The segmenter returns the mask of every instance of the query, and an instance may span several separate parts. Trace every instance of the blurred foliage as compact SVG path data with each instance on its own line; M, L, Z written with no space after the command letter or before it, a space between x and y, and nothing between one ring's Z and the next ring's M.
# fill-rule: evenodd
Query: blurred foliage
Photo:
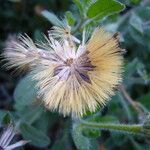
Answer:
M42 31L46 34L53 24L57 25L59 18L66 19L68 23L72 26L72 32L78 36L80 36L84 28L88 28L91 31L99 25L104 27L108 31L113 33L118 32L120 33L120 44L122 48L126 49L125 58L125 68L123 84L118 89L117 93L103 110L97 110L97 112L93 114L87 114L84 119L90 122L102 122L139 123L144 124L146 129L145 121L148 122L147 115L150 109L150 0L84 0L32 0L0 0L0 47L2 52L5 40L10 36L20 33L26 33L34 39L42 40ZM64 118L59 114L50 112L46 110L40 100L36 95L35 83L24 73L15 75L12 75L12 71L6 71L1 62L0 79L0 122L1 126L10 122L10 119L18 125L22 138L32 141L21 149L38 150L36 149L47 150L58 150L62 149L69 150L73 150L77 149L82 150L96 150L100 149L105 150L113 150L118 149L125 150L129 149L136 150L150 150L149 139L143 138L143 136L135 136L125 135L108 131L101 131L97 129L79 127L78 121L73 121L69 118Z

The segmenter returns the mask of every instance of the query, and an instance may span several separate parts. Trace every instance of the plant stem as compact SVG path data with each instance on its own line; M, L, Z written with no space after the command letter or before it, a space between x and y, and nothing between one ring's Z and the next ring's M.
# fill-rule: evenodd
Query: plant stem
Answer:
M144 112L143 111L143 107L142 109L141 104L133 100L128 93L125 88L124 85L121 85L119 88L121 92L130 105L137 111L139 115L143 116Z
M72 36L73 35L79 30L82 25L84 21L81 17L81 21L80 21L72 32Z
M96 128L104 130L117 131L125 133L134 134L141 134L143 130L143 126L141 125L135 125L137 124L133 125L120 124L104 123L96 123L83 121L83 122L79 125L87 127Z

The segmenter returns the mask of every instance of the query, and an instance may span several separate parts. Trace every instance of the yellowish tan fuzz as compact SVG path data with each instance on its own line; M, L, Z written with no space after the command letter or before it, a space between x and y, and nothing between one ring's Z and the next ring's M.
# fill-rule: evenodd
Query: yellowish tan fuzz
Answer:
M32 44L28 44L28 48L26 54L32 52L32 55L27 54L30 56L31 61L27 60L27 63L29 63L31 68L34 80L37 80L38 93L43 99L45 106L49 109L53 111L58 111L64 115L64 116L73 114L74 116L79 117L83 116L87 110L94 112L100 106L104 106L109 99L114 93L114 90L122 80L122 70L123 62L122 51L119 47L118 38L115 36L106 32L102 28L97 28L93 33L90 39L85 44L85 35L84 33L82 41L71 35L69 30L67 33L63 32L60 28L55 27L52 32L47 39L47 43L42 45L39 47ZM18 46L19 44L14 44L17 46L17 51L14 49L14 58L7 54L7 49L12 50L10 47L6 49L5 55L7 59L11 62L15 63L14 59L15 55L17 56L25 57L20 55L24 50L22 48L23 45ZM36 52L34 58L33 50L31 51L33 47ZM22 63L16 62L18 63L12 66L22 65ZM61 37L61 41L59 41L58 37ZM18 54L16 55L16 51L20 53ZM19 48L23 51L18 50ZM13 51L10 52L13 54Z

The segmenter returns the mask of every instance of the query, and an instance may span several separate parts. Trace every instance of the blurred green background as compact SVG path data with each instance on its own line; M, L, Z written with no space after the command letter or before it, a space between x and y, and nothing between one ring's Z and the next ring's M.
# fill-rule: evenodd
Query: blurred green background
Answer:
M33 141L20 149L31 150L61 150L59 149L68 150L130 150L149 150L149 139L146 139L141 136L124 135L119 133L116 134L112 132L106 131L85 130L81 131L74 129L74 124L69 116L65 118L57 113L48 112L42 105L36 95L36 89L33 88L35 84L29 77L26 77L26 73L17 74L13 74L13 69L7 71L2 61L0 67L0 124L1 126L11 118L14 122L20 121L20 134L17 138L23 138ZM109 13L104 14L87 24L92 29L99 25L111 32L120 32L120 44L122 48L126 49L125 60L125 67L124 80L122 85L116 93L116 94L104 109L93 114L88 114L84 119L90 119L97 122L106 121L135 124L144 122L146 114L149 114L150 104L150 0L120 0L126 7L122 12L106 17ZM89 12L88 9L91 5L89 0L77 1L79 0L0 0L0 53L2 53L6 39L10 36L20 33L26 33L34 39L42 40L42 32L47 35L47 31L53 26L47 17L41 14L41 10L47 10L54 13L61 18L67 18L71 25L76 26L82 17L82 13L89 13L88 21L90 20L90 16L95 14L97 10ZM77 34L79 36L82 29L80 28ZM108 6L108 0L106 0L106 6Z

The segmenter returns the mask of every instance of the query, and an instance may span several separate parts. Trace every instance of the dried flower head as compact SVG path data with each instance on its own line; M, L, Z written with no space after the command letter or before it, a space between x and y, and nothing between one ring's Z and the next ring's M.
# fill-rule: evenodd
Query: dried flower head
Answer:
M22 140L18 142L17 142L14 144L10 144L16 133L15 129L14 129L13 125L9 125L5 131L4 129L4 131L0 138L0 150L12 150L18 147L20 147L28 143L28 141Z
M37 80L37 86L39 90L38 94L43 97L43 100L46 107L51 110L57 110L61 113L65 115L72 114L79 117L83 115L87 110L94 112L98 106L104 106L109 99L110 96L114 94L114 90L121 81L122 67L123 62L122 51L119 47L118 41L118 37L105 32L102 28L97 28L93 33L89 41L85 42L85 32L83 32L83 37L81 43L78 39L71 35L69 26L66 30L56 27L52 29L54 30L49 32L49 38L46 38L47 42L42 44L35 45L32 40L28 37L21 36L21 43L18 41L13 42L6 47L6 49L4 53L6 58L8 59L11 66L18 66L22 67L26 64L30 64L34 80Z
M71 35L71 27L68 25L64 25L66 26L62 26L58 27L60 26L55 26L48 32L50 37L52 36L57 39L57 38L61 39L62 43L64 40L64 39L69 41L72 42L72 41L78 43L80 43L80 39L79 41L75 36Z
M30 63L31 64L33 65L36 60L38 59L40 51L37 48L31 38L27 35L20 35L17 37L13 36L9 37L6 43L6 48L4 50L3 56L7 59L5 60L9 60L6 64L6 66L8 69L12 67L17 67L17 69L21 69L23 70L29 67Z

